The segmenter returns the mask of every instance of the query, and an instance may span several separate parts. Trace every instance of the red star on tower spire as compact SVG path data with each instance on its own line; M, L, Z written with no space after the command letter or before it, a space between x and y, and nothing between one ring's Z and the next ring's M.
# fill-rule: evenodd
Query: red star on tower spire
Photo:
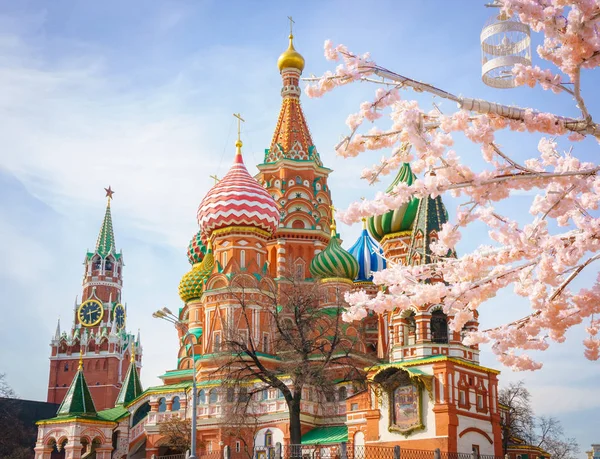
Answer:
M109 187L104 189L106 193L106 197L110 198L109 199L110 201L113 197L112 196L115 192L112 190L110 184Z

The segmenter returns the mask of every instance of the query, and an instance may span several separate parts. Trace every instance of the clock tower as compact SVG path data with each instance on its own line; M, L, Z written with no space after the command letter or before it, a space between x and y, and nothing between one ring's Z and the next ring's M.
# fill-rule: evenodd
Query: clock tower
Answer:
M137 367L141 367L142 351L138 334L137 338L126 331L127 321L126 304L122 299L122 275L124 263L122 253L116 251L111 212L111 202L114 192L110 186L105 189L108 200L104 217L94 251L87 252L84 261L83 287L81 301L75 301L73 313L73 323L69 331L61 332L59 320L56 331L51 341L50 371L47 402L61 403L77 371L81 356L83 369L95 405L98 410L113 407L129 364L133 346L137 347L134 356Z

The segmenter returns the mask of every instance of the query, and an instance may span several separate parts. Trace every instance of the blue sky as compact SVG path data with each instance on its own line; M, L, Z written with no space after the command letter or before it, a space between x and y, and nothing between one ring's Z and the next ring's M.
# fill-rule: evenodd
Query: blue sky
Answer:
M479 32L490 12L480 2L382 1L373 6L357 1L304 2L214 1L0 1L0 224L0 288L3 319L0 323L0 370L23 398L45 400L48 370L49 341L60 315L63 328L70 326L74 299L81 291L82 260L87 248L94 246L104 211L104 186L114 188L113 218L118 248L123 250L126 264L124 298L128 303L128 327L135 332L140 327L144 349L143 384L147 386L159 383L156 376L176 365L176 333L165 323L151 319L151 312L165 305L175 309L181 304L176 291L179 279L189 268L184 252L196 229L196 207L212 183L209 174L224 175L234 153L234 112L241 112L246 121L243 134L245 159L251 173L270 143L280 104L277 56L287 47L288 14L295 18L296 47L306 58L305 76L332 68L322 55L323 40L331 39L361 53L369 50L377 62L404 75L439 86L449 92L577 116L573 101L535 89L492 90L480 82ZM598 412L598 364L583 359L580 328L569 333L567 343L555 345L541 357L546 365L540 372L516 374L502 367L501 383L525 379L538 413L555 415L562 420L568 435L577 437L583 450L596 439L592 414ZM314 139L325 165L334 169L330 182L336 207L343 208L352 200L371 195L386 184L370 188L358 179L361 168L379 160L374 156L346 160L336 157L332 148L346 131L344 121L376 88L357 84L313 101L303 96L303 104ZM480 310L483 328L527 315L527 306L510 292L504 292ZM500 135L502 146L519 158L534 154L539 137ZM533 195L521 193L500 209L516 216L526 214ZM488 240L484 229L475 225L458 249L463 253ZM599 95L590 93L599 76L597 69L584 75L590 111L598 113ZM480 163L478 150L458 138L458 154L475 165ZM582 157L598 155L598 144L589 141L576 146ZM347 247L358 237L359 228L339 225ZM500 367L489 352L482 352L482 364ZM443 110L455 110L448 101L435 100ZM418 96L424 107L432 106L430 97ZM451 215L457 202L446 198ZM586 274L581 283L590 282L593 274Z

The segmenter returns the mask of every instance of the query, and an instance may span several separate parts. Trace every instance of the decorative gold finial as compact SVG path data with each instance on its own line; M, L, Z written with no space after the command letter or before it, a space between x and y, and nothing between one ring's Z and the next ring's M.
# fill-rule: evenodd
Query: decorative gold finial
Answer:
M135 361L135 344L136 343L132 342L132 348L131 359L131 363L134 363Z
M238 149L242 147L241 134L241 122L245 122L246 121L242 118L240 113L236 114L235 113L232 115L238 119L237 123L238 127L238 137L235 145Z
M330 227L331 231L331 236L333 237L337 236L335 217L336 208L332 205L330 205L331 213L331 223Z
M362 220L363 225L363 229L366 229L367 227L367 221L366 217L363 217Z
M78 369L79 371L83 370L83 350L80 350L80 355Z
M216 174L212 175L211 175L208 177L214 180L214 185L216 185L219 181L220 180L217 176Z
M305 61L302 55L296 51L293 45L293 25L295 22L290 15L288 17L290 24L289 45L287 50L283 53L280 56L277 63L279 70L281 71L286 68L294 68L300 71L301 73L304 68Z

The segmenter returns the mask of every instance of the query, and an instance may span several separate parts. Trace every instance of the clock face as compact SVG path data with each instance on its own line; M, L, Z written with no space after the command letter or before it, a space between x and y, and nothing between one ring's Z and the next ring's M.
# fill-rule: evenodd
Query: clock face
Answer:
M97 325L102 319L104 312L103 304L96 300L88 300L81 304L78 310L78 317L81 324L87 327L91 327Z
M116 323L117 328L119 331L123 329L125 325L125 317L126 319L125 309L123 305L119 303L115 307L113 311L113 320L117 322Z

